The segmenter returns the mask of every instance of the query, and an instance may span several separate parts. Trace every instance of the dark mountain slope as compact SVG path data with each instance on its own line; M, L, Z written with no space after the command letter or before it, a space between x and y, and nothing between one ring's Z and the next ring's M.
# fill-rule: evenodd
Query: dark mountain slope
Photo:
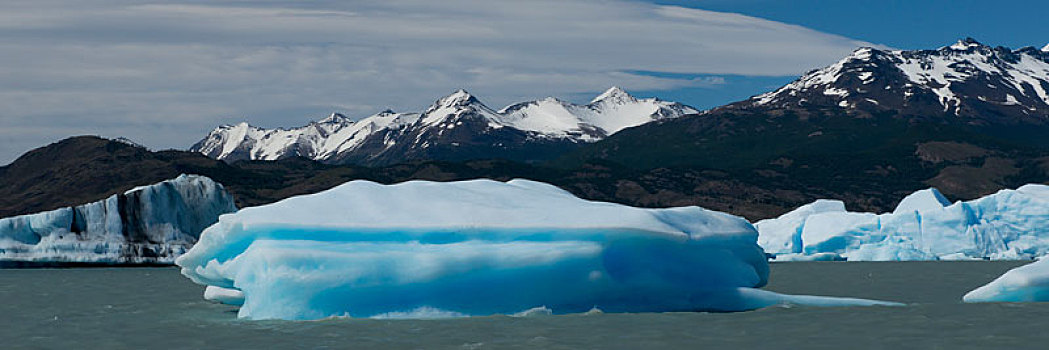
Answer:
M643 171L608 164L590 163L571 169L559 169L499 160L485 160L461 162L426 162L408 163L379 168L328 165L301 158L291 158L275 161L246 161L229 164L189 152L175 151L153 152L120 142L93 137L74 137L30 152L8 166L0 168L0 217L36 212L94 201L118 192L185 173L205 175L223 184L235 196L238 206L243 207L269 203L295 195L318 192L357 178L386 183L392 183L416 179L443 181L483 178L502 180L526 178L555 184L584 198L650 207L697 205L756 218L767 217L787 210L809 197L795 192L773 192L732 179L726 173L661 168Z
M781 89L703 113L636 126L575 151L557 161L558 166L572 168L597 160L642 171L666 167L690 171L717 171L739 181L773 192L779 190L796 191L808 198L841 198L859 210L889 210L896 199L914 190L934 185L955 199L967 199L1030 182L1047 182L1049 165L1049 67L1049 53L1032 49L991 48L969 39L939 50L887 51L863 47L837 64L809 73Z
M61 207L82 204L104 198L112 194L128 190L136 186L151 184L178 176L183 168L219 168L225 165L202 156L190 155L183 152L153 152L121 142L92 137L74 137L28 152L7 166L0 168L0 217L50 210Z

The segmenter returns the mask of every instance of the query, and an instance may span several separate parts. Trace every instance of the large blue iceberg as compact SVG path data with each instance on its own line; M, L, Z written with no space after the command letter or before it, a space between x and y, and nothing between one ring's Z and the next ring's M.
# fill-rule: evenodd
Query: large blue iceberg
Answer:
M221 185L206 177L193 175L182 175L177 178L115 194L101 201L39 213L0 219L0 264L54 263L153 264L170 264L193 245L202 231L218 220L219 215L236 211L233 198Z
M779 260L835 260L868 261L931 260L955 260L978 259L1007 260L1029 259L1046 255L1049 251L1049 186L1033 184L1014 190L1006 190L971 201L951 203L935 189L922 190L907 196L892 213L876 214L872 213L848 212L841 201L821 200L801 207L778 218L760 221L755 224L759 231L759 244Z
M206 298L241 306L238 317L253 319L315 319L336 316L363 317L426 317L512 314L531 309L565 313L586 312L595 308L608 312L711 310L732 311L753 309L780 303L828 305L869 305L882 303L871 301L782 295L757 289L767 283L768 267L765 254L756 243L757 231L741 218L696 207L644 209L609 203L585 201L551 185L525 180L510 181L476 180L446 183L415 181L392 185L357 180L318 194L295 197L270 205L248 208L220 217L219 222L205 230L196 246L176 261L185 276L207 287Z

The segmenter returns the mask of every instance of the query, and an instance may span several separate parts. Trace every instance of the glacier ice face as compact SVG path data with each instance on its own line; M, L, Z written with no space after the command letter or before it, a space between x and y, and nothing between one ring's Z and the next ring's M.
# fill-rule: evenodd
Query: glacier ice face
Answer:
M930 188L917 191L905 197L897 206L893 212L895 214L908 213L916 211L921 212L936 211L948 206L952 203L935 188Z
M137 188L111 196L101 201L39 213L0 219L0 263L92 263L137 264L148 263L171 264L176 257L189 249L203 230L218 220L219 215L236 211L233 199L219 184L203 176L183 175L175 179Z
M818 200L800 207L791 212L784 215L775 220L764 220L755 224L759 232L782 232L791 234L759 235L758 244L767 251L785 253L801 253L802 248L801 239L801 231L807 218L815 214L827 212L844 213L846 210L843 202L834 200Z
M847 260L872 261L988 259L1028 259L1049 254L1049 186L1032 184L1013 190L1006 190L975 200L950 204L935 188L916 192L903 199L894 212L882 214L847 212L841 202L822 200L799 208L778 218L759 221L755 225L759 231L759 244L769 252L789 260L829 259L833 255Z
M980 287L966 294L962 299L966 302L1040 302L1049 301L1049 259L1043 259L1039 261L1012 269L988 284Z
M757 231L742 218L697 207L646 209L582 200L552 185L523 180L510 181L476 180L444 183L416 181L384 186L366 181L353 181L321 193L291 198L269 205L244 209L235 214L222 216L218 223L206 229L197 245L176 261L185 276L218 291L240 291L244 300L238 316L251 319L315 319L337 316L366 317L431 317L512 314L541 307L559 313L582 313L596 308L608 312L707 310L743 310L796 300L774 293L752 294L747 291L767 283L768 268L764 252L756 243Z

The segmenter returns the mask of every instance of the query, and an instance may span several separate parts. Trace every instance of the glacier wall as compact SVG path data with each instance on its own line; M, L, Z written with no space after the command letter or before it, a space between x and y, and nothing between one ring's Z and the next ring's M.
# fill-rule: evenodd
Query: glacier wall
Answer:
M766 251L775 255L778 260L835 260L868 261L989 259L994 260L1031 259L1049 254L1049 186L1030 184L1015 190L1006 190L971 201L951 203L935 189L922 190L907 196L892 213L883 214L848 212L842 202L833 200L818 200L777 218L759 221L755 225L759 232L758 242Z
M232 196L219 184L204 176L182 175L175 179L133 189L96 202L39 213L0 219L0 264L41 263L169 264L191 247L205 228L218 221L219 215L236 211Z
M753 226L741 218L696 207L649 209L582 200L552 185L523 180L510 181L475 180L445 183L413 181L388 186L357 180L320 193L290 198L270 205L248 208L220 217L219 222L205 230L196 246L176 261L185 276L207 287L204 298L240 306L239 317L251 319L314 319L336 316L367 317L426 317L513 314L532 309L563 313L582 313L596 308L608 312L719 310L724 311L748 310L783 302L834 305L871 305L879 302L845 299L797 298L755 289L767 283L768 265Z

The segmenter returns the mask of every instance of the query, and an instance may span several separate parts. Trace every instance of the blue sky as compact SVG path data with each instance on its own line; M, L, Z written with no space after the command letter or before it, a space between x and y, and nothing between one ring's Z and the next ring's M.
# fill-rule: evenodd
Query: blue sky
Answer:
M652 3L682 6L722 12L733 12L807 27L816 30L903 49L921 49L945 46L967 35L989 45L998 45L1015 48L1026 46L1042 47L1049 42L1049 28L1046 23L1049 12L1049 1L1031 0L1005 1L970 0L725 0L656 0Z
M398 0L276 2L264 0L177 0L158 3L136 0L13 0L0 2L0 118L0 164L5 164L26 151L71 136L88 134L128 138L156 149L185 149L218 125L246 121L262 127L299 126L335 111L359 119L383 110L421 111L436 99L463 87L492 107L551 96L584 103L614 84L642 97L656 96L706 109L772 90L806 71L831 64L861 45L883 45L904 49L941 47L970 35L988 44L1018 47L1049 42L1042 18L1049 10L1044 3L984 3L975 1L665 0L650 2L635 0Z

